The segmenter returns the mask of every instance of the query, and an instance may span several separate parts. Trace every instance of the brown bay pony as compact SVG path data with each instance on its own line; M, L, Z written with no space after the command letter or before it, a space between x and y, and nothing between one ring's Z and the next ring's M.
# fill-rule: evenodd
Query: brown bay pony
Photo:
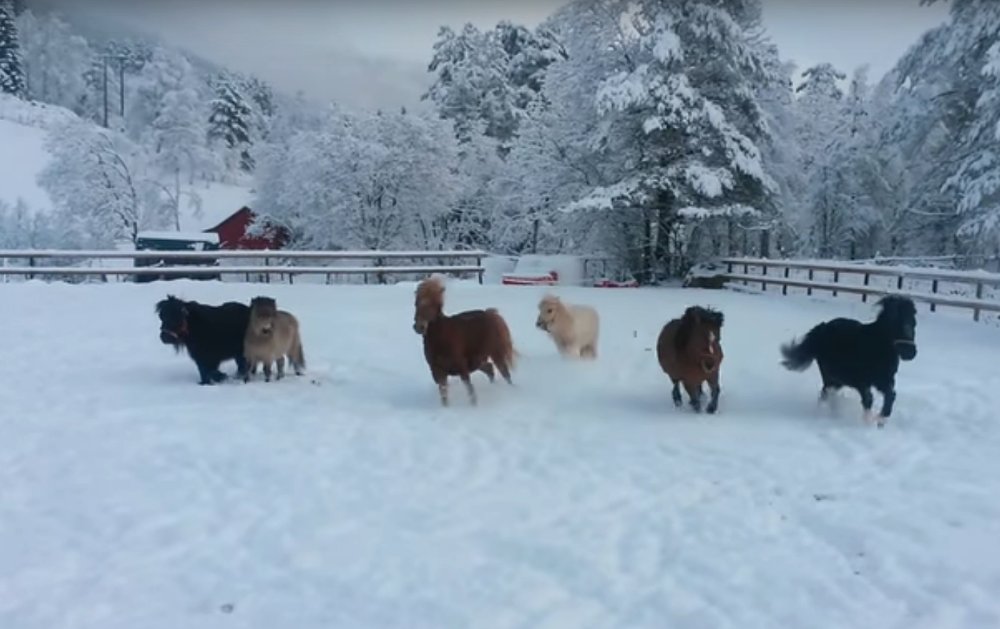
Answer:
M702 400L702 384L707 381L712 394L706 411L712 414L717 410L720 392L719 373L723 357L723 352L720 344L721 330L724 318L721 312L693 305L686 310L681 318L671 320L662 328L657 341L657 359L662 369L670 378L673 384L672 397L677 408L683 404L679 386L683 384L694 410L700 413Z
M495 370L499 371L508 384L512 384L510 371L514 366L514 352L509 327L496 309L472 310L449 316L443 313L444 287L439 277L433 276L418 284L415 298L414 331L423 337L424 354L433 379L438 386L442 406L448 406L448 376L459 376L465 385L472 405L477 405L477 397L469 376L476 371L484 372L491 382L495 382Z

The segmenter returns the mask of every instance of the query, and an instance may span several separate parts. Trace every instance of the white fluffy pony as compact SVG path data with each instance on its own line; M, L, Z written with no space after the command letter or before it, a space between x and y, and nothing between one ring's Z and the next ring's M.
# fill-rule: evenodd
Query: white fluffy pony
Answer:
M599 328L599 319L597 311L589 306L563 303L558 296L546 294L538 304L539 312L536 322L536 327L547 332L554 341L559 352L565 357L591 359L595 359L597 355L597 344Z

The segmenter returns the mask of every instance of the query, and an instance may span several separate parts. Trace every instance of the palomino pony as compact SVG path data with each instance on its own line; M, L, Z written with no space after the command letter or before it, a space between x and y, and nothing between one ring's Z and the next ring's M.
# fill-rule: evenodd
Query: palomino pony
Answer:
M276 365L278 380L284 377L286 356L296 375L302 375L305 365L305 361L298 320L289 312L278 309L275 299L268 297L256 297L251 300L249 321L244 341L244 355L250 368L244 376L244 382L248 381L251 373L256 373L256 366L262 362L265 381L270 382L272 371L272 363Z
M595 359L597 352L597 342L599 330L599 317L595 309L589 306L564 303L559 297L547 293L538 304L539 313L536 322L536 327L548 333L562 356L574 358Z
M900 361L912 361L918 352L915 343L916 309L913 301L906 297L891 294L879 300L880 311L875 321L867 324L849 318L838 318L821 323L812 328L800 342L792 342L782 346L783 365L789 370L804 371L816 360L822 379L820 402L828 401L830 394L844 386L854 388L859 392L866 422L875 421L880 429L892 412L895 399L895 377ZM873 417L872 410L873 403L872 386L883 395L883 403L879 417Z
M477 404L477 397L470 379L471 372L480 371L485 372L491 383L495 381L495 367L508 384L512 384L510 372L514 365L514 351L508 326L496 309L472 310L450 316L443 314L443 299L445 287L437 276L432 276L419 284L416 290L414 323L413 330L423 337L424 354L433 379L438 386L442 406L448 406L448 392L447 377L459 376L466 386L472 406Z
M676 406L680 407L683 403L679 387L683 383L689 397L691 405L696 412L701 412L702 384L707 380L711 391L711 398L706 410L709 414L717 411L720 393L719 372L724 357L720 343L724 315L720 312L694 305L686 310L681 318L671 320L662 328L657 341L657 358L662 369L670 378L673 384L672 397Z

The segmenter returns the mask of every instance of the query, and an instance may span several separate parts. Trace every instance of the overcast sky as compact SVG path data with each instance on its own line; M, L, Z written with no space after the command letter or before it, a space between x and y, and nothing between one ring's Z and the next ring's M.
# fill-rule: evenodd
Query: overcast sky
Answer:
M153 32L197 54L238 70L253 71L287 93L302 90L311 100L337 100L349 105L394 107L415 102L429 80L426 70L438 29L443 24L459 27L468 20L485 29L503 18L534 27L566 0L389 0L259 3L142 3L121 1L116 7L115 16ZM924 7L916 0L764 0L765 25L784 58L795 61L801 70L819 61L829 61L847 73L863 63L871 64L873 80L881 77L919 36L947 18L947 2Z

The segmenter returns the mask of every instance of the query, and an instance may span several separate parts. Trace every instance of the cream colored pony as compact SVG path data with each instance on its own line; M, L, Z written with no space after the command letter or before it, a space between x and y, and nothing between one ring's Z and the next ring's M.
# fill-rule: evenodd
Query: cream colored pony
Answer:
M589 306L568 304L562 302L559 297L546 294L538 305L539 312L536 322L536 327L547 332L553 340L562 356L573 358L595 359L597 355L597 344L599 328L599 317L595 309Z
M305 362L298 321L293 315L283 310L278 310L275 299L267 297L256 297L251 300L250 316L244 339L244 353L248 368L244 378L245 382L249 380L251 374L255 374L258 365L262 363L266 382L271 380L272 364L277 364L277 379L284 377L286 355L296 375L301 375L305 367Z

